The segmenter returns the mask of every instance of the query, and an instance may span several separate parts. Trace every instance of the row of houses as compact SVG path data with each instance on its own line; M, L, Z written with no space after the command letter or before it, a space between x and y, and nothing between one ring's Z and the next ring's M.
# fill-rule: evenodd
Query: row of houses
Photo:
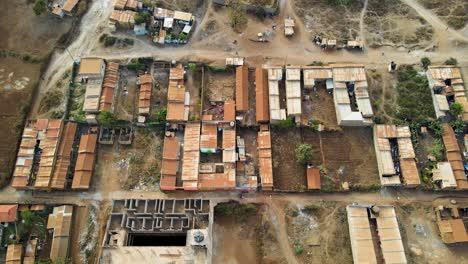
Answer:
M85 118L88 123L93 124L97 124L97 115L102 111L113 111L113 104L119 81L119 64L114 62L106 62L101 58L90 57L81 59L77 76L77 80L85 85L85 96L83 104L83 110L85 113Z
M109 19L109 27L114 30L118 28L123 29L132 29L136 35L149 35L154 43L163 44L170 43L181 44L185 44L190 33L191 33L195 20L195 16L191 13L160 8L146 7L142 3L135 0L119 0L116 3ZM150 20L139 24L135 24L135 16L138 14L144 15L142 14L150 15Z
M85 134L79 135L76 123L59 120L39 119L28 121L23 132L14 170L12 180L12 187L17 189L58 190L64 190L69 187L73 189L88 189L94 165L96 134ZM88 146L94 139L94 145L92 148ZM85 156L81 155L86 152Z
M328 90L333 93L335 108L338 124L344 126L369 126L373 124L372 118L373 114L368 91L368 86L364 66L351 64L333 64L329 66L287 66L284 70L282 66L265 66L268 72L268 89L270 120L272 123L284 120L288 117L295 118L297 123L301 123L302 107L303 89L312 89L320 82L324 82ZM286 100L286 105L281 104L283 96ZM285 88L285 92L282 91L283 84Z
M52 212L48 215L46 228L51 235L51 240L43 241L33 236L24 243L9 244L6 250L5 263L33 264L37 263L35 257L39 255L38 251L43 250L51 250L48 253L49 258L54 262L58 262L66 260L68 256L73 214L73 206L70 205L54 206ZM47 206L41 205L29 205L7 204L2 204L0 207L0 222L15 224L20 220L18 216L20 212L27 210L35 212L40 212L45 210ZM42 252L40 255L45 256Z

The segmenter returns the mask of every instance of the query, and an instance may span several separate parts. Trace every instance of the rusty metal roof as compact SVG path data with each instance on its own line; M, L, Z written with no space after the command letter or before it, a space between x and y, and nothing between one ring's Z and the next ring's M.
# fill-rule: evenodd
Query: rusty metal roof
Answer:
M80 143L78 151L78 153L95 153L96 150L97 134L85 134L81 136Z
M267 70L261 68L257 68L256 71L256 118L257 122L269 122L269 102L268 81Z
M236 69L236 110L239 111L245 111L249 110L248 89L248 74L249 74L247 66L238 66Z

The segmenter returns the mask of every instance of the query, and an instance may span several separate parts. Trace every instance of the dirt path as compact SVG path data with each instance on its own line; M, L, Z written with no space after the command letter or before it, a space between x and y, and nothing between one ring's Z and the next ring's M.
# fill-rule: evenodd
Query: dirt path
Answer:
M298 264L297 260L289 243L289 240L287 232L287 227L284 214L278 204L270 198L266 198L266 204L268 204L268 211L270 215L270 219L272 223L275 230L276 238L281 249L283 253L282 255L287 259L289 264Z
M360 38L365 48L366 46L365 28L365 26L364 19L367 11L368 1L369 0L365 0L363 8L360 15L360 19L359 23L360 27Z
M88 11L84 16L80 24L80 30L79 34L66 50L60 52L56 51L51 60L48 68L43 77L43 81L40 83L37 96L33 103L29 117L33 118L37 113L40 101L49 88L54 86L62 77L65 72L70 69L73 62L84 56L90 55L91 52L98 42L99 36L103 30L106 23L113 9L114 1L116 0L94 0Z
M430 24L432 25L435 31L435 35L437 36L438 44L439 48L444 51L450 48L450 44L449 41L450 37L454 38L460 41L468 42L468 38L459 32L451 28L446 24L442 20L429 10L425 8L420 4L419 4L417 0L402 0L402 2L406 4L412 8L423 18Z

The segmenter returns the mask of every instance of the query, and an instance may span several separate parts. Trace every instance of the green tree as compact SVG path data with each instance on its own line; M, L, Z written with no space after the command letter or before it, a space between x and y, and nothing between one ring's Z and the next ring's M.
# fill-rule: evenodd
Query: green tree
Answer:
M33 10L36 15L40 15L46 11L47 9L47 1L45 0L36 0L35 4L34 5Z
M116 120L113 113L109 110L104 110L100 112L97 118L99 123L103 125L112 125L116 124Z
M164 107L163 108L159 110L156 114L155 119L155 121L160 122L165 122L166 120L167 113L167 109L168 108Z
M424 56L421 60L421 65L422 63L423 68L427 70L429 65L431 64L431 62L429 58L425 57Z
M463 105L457 102L456 102L450 105L450 113L456 117L457 117L461 114L463 113L464 109Z
M313 150L311 145L303 143L297 146L295 151L296 157L297 162L304 164L305 164L311 161L312 159L312 150Z
M135 15L134 18L135 24L147 23L151 21L151 14L144 12L146 13L140 13Z
M438 137L441 137L444 132L444 129L440 121L431 121L428 126L431 131Z
M459 134L463 132L465 128L465 124L462 120L458 119L453 121L450 124L454 130L455 133Z
M456 59L452 57L447 60L445 62L446 65L454 65L454 66L458 64L458 63L457 59Z
M246 26L247 22L246 10L245 9L239 2L238 0L230 0L228 4L228 15L230 22L231 26L235 31L240 32Z

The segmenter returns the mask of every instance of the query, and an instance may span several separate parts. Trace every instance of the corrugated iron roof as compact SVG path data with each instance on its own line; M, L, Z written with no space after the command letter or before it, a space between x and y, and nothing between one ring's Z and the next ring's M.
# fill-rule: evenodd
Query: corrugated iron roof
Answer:
M66 259L68 254L68 248L70 232L73 212L73 206L67 205L62 206L54 207L53 213L49 215L47 226L48 229L53 229L53 236L51 249L50 254L50 259L54 261L61 259Z
M248 74L249 74L247 66L238 66L236 69L236 110L239 111L245 111L249 110L248 91L248 85L249 87L248 78Z
M235 121L235 109L236 105L234 100L228 100L224 102L224 111L223 120L226 121Z
M97 134L83 134L81 137L79 146L78 153L95 153L96 150Z
M257 122L265 122L269 121L269 103L268 82L267 71L261 68L257 68L256 71L256 118Z
M217 125L215 124L208 124L204 123L206 124L202 124L202 130L200 140L200 148L203 149L217 149Z
M184 103L168 102L167 109L167 115L166 119L169 121L186 121L185 114L185 108Z
M23 249L22 244L9 244L7 248L5 263L10 264L21 264L22 262L22 258L23 252L22 254Z
M1 205L0 206L0 222L4 222L6 223L11 222L15 222L17 218L18 204L3 204Z
M320 190L321 189L321 185L320 170L317 168L312 167L308 167L307 170L307 185L309 190L313 190L311 189L318 190L316 189Z
M179 146L180 140L176 137L165 137L163 151L163 159L178 160L179 158Z

